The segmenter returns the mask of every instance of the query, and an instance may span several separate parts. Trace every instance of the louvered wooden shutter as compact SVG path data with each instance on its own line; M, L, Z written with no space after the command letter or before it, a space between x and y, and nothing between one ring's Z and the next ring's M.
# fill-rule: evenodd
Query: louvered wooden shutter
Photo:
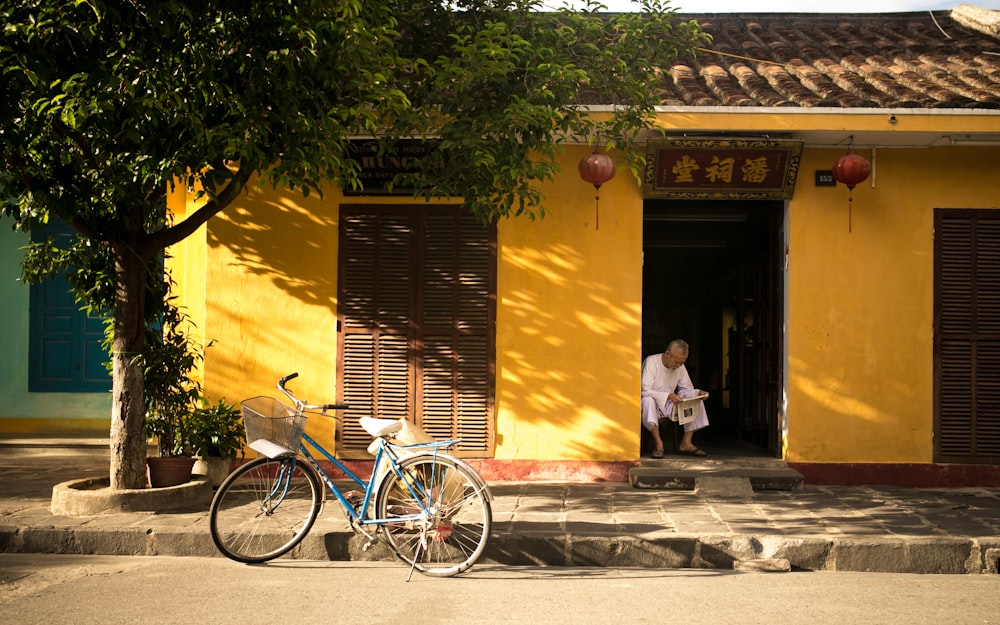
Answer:
M371 441L356 420L365 415L390 418L408 417L437 439L462 439L456 454L469 457L490 457L493 446L495 247L495 229L481 225L457 207L400 207L344 206L341 211L340 313L341 323L340 386L343 400L349 404L341 437L341 454L352 458Z
M1000 211L939 209L935 216L935 462L1000 463Z
M407 313L411 305L409 263L413 238L408 215L396 213L341 215L340 275L341 365L339 369L342 378L339 385L343 400L352 407L346 414L340 442L347 449L365 448L371 439L358 424L357 418L361 416L400 418L407 415L410 384L406 363L410 331Z

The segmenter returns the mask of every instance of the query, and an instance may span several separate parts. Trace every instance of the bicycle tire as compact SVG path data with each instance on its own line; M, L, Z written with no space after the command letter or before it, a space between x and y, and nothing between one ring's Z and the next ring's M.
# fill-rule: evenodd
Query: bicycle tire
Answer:
M423 574L435 577L449 577L465 571L475 564L484 551L490 535L492 523L492 511L487 489L479 476L467 466L445 455L421 454L404 459L399 464L399 474L390 469L381 480L377 491L376 512L379 519L391 520L380 527L390 547L399 558ZM414 494L422 499L432 511L431 517L421 522L412 518L423 509Z
M292 456L279 458L259 458L243 465L234 472L221 484L213 498L210 509L210 532L216 547L228 558L245 563L259 563L274 559L287 553L303 540L315 522L322 504L322 492L319 478L312 468Z

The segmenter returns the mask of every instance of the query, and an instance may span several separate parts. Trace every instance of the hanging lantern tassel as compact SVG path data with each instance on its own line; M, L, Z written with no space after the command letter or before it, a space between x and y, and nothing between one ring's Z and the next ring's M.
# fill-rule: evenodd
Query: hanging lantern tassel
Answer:
M832 173L836 181L846 185L849 190L849 232L851 232L851 217L853 198L853 190L856 185L867 179L871 172L871 165L868 160L856 153L849 147L847 153L835 162L832 169Z
M595 188L595 229L599 229L599 190L601 185L611 180L615 175L615 162L608 154L600 153L596 148L593 153L580 160L578 168L581 178L586 182L593 184Z

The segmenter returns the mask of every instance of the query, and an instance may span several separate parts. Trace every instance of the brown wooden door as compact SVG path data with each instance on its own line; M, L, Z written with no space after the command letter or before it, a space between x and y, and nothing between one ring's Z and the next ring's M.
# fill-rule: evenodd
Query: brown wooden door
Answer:
M462 439L456 455L471 457L492 457L494 441L494 370L496 266L495 226L484 226L456 206L352 206L341 207L340 255L338 387L341 399L350 405L340 437L340 455L347 457L362 456L371 438L358 426L358 417L408 418L438 439Z
M935 213L935 347L934 370L935 435L934 454L936 462L1000 464L1000 211L984 210L937 209Z

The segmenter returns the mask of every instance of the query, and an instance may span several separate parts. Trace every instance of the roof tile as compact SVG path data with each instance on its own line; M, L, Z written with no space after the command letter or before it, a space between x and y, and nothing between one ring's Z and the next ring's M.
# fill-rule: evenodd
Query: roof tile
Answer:
M678 59L664 75L663 104L698 106L721 106L879 108L1000 108L1000 39L966 26L944 13L923 12L879 14L744 14L677 15L679 20L696 20L714 39L695 59Z

